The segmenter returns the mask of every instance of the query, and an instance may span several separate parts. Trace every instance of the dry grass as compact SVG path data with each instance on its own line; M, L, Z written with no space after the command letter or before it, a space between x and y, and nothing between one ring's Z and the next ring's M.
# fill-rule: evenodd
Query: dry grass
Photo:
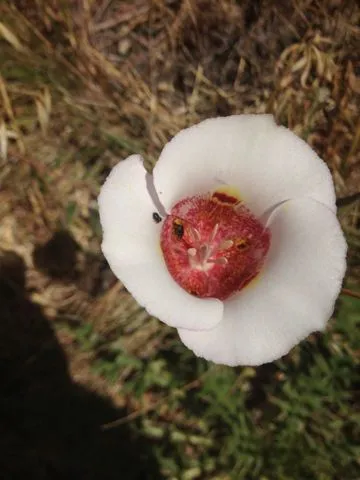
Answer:
M169 330L147 316L110 273L100 253L100 237L96 200L100 183L117 160L133 152L142 152L151 168L165 142L180 129L209 116L237 113L271 112L278 122L288 126L309 142L331 168L339 199L348 197L360 191L360 58L360 9L356 2L335 0L252 1L168 0L73 0L17 0L0 4L0 227L1 250L17 252L25 260L27 287L31 299L42 307L45 315L57 325L81 326L88 323L111 350L121 336L124 348L142 358L149 358L168 338ZM355 198L343 203L339 214L350 244L348 282L350 288L358 288L360 269L360 203ZM87 369L93 357L83 357L75 335L59 333L62 343L69 353L74 377ZM103 389L120 403L118 389ZM96 384L99 378L90 373L83 382ZM131 373L130 366L123 374L119 384Z
M93 2L88 0L61 3L44 1L30 2L24 0L1 5L2 73L0 78L1 114L0 143L2 155L2 223L3 249L16 248L26 259L34 282L41 282L41 292L35 298L54 313L59 307L58 298L50 282L51 293L35 275L31 258L34 245L46 242L59 228L68 228L84 254L99 258L99 233L96 227L96 198L101 177L121 156L140 150L152 164L165 142L180 129L207 116L245 112L271 112L279 122L288 126L306 139L327 162L332 170L339 197L345 197L358 192L360 175L359 77L356 50L359 40L360 11L354 2L306 2L289 4L275 2L195 1L113 1ZM86 295L73 283L73 294L65 302L71 312L84 311L95 301L98 315L104 318L101 304L109 305L107 292L104 299ZM354 243L358 242L358 205L351 205L342 217Z

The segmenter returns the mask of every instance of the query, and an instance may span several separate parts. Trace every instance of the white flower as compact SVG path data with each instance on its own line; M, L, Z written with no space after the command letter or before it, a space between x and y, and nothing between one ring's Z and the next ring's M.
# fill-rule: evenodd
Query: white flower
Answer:
M335 301L339 293L346 266L346 244L336 216L335 195L331 175L326 165L307 144L287 129L276 125L270 115L240 115L206 120L177 134L164 148L151 176L144 171L141 156L133 155L115 166L102 188L99 198L100 217L104 235L102 249L113 271L135 298L152 315L169 325L177 328L182 341L199 356L218 363L230 365L258 365L279 358L310 333L324 328L333 311ZM243 245L244 238L248 249L236 254L234 245ZM230 277L234 279L229 288L224 286ZM225 186L224 202L220 198Z

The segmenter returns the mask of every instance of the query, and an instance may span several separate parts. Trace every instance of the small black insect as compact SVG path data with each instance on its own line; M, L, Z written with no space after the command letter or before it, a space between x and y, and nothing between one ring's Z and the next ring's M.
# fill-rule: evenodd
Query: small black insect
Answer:
M159 223L163 220L162 219L158 213L156 212L155 211L152 215L152 217L155 223Z
M184 229L183 225L179 220L175 220L173 223L173 232L174 234L179 240L182 239L182 238L184 234Z

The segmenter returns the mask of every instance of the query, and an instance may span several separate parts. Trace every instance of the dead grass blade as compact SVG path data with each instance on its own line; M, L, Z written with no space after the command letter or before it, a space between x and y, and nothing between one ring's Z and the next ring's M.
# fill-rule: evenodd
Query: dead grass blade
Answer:
M8 145L7 132L5 122L2 120L0 124L0 159L4 160L5 162L7 159L7 155Z
M16 51L21 52L26 52L26 49L19 40L17 36L2 22L0 22L0 36L2 36Z
M43 95L39 95L39 96L35 98L35 102L37 111L37 114L41 130L44 135L46 135L48 129L51 111L52 102L50 92L48 88L45 88Z
M5 113L8 117L12 123L12 127L17 135L15 137L17 142L19 150L21 154L25 153L26 149L22 137L21 133L16 123L14 114L10 98L8 94L6 83L2 76L0 74L0 99L1 97L3 102Z

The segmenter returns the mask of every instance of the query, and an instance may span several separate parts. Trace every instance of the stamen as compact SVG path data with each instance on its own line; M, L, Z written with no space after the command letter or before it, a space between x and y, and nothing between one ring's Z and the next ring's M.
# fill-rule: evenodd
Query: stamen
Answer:
M219 251L226 250L230 248L234 245L234 241L232 240L225 240L219 245L218 249Z
M215 227L214 228L210 237L209 243L212 243L214 240L217 234L219 227L219 223L216 223Z
M196 248L189 248L188 251L188 255L192 257L195 257L197 253L197 252Z
M224 257L220 257L220 258L213 259L209 259L208 262L209 263L215 264L224 265L228 263L228 259Z
M201 238L201 236L199 232L196 228L192 227L191 226L190 232L192 236L195 243L196 243L200 242Z

